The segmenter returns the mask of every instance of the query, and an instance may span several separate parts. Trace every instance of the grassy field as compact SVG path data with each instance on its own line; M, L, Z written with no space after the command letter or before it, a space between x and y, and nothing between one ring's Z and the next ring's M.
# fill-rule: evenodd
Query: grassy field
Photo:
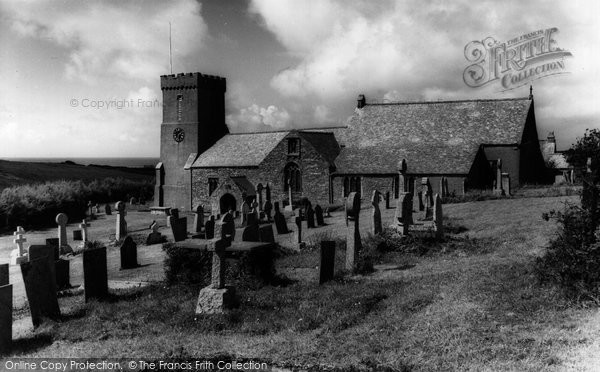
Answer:
M567 303L555 288L539 286L532 270L533 259L539 255L556 230L556 224L542 221L541 213L560 207L564 201L578 202L576 197L549 197L486 201L447 205L444 210L453 232L446 243L419 254L390 252L379 257L374 274L341 278L322 286L317 285L318 250L313 250L285 256L278 260L278 272L296 280L288 286L269 286L256 290L240 287L241 307L224 315L196 316L194 312L199 287L177 285L168 287L160 283L138 290L114 291L110 302L84 304L81 295L61 298L62 321L48 323L16 340L15 355L66 357L140 357L152 358L223 355L239 358L257 358L284 366L331 366L423 371L460 370L527 371L600 370L600 314L597 309ZM328 220L330 226L312 231L312 235L343 236L345 232L341 213ZM393 210L383 210L384 221L391 221ZM27 315L25 308L15 312L16 321ZM343 260L343 252L338 252L338 272ZM369 227L367 222L363 229L364 236Z
M120 178L132 180L151 180L154 176L154 169L129 169L93 166L86 166L74 164L56 163L45 163L23 162L0 160L0 191L6 187L60 180L80 180L86 182L97 179L112 178Z

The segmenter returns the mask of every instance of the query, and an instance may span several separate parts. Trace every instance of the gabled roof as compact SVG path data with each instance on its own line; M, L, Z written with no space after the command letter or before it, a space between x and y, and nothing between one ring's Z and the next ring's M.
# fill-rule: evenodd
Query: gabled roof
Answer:
M279 132L245 133L226 135L206 151L197 158L192 167L194 168L203 167L245 167L258 166L290 131L281 131Z
M292 130L282 131L247 133L230 134L226 135L206 151L199 156L193 164L191 168L228 167L256 167L260 165L268 155ZM308 142L332 165L339 152L339 146L333 133L329 132L324 132L323 129L309 131L297 130L298 135Z
M386 104L368 104L361 109L356 109L348 124L345 145L336 161L337 173L396 173L398 162L404 157L407 161L409 173L456 173L467 174L474 160L480 145L514 145L520 143L527 117L532 101L527 98L514 99L425 102Z

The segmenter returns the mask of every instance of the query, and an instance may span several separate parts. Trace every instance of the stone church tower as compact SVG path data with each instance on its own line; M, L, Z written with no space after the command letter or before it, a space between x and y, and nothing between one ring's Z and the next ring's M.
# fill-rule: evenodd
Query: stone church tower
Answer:
M225 78L197 73L180 74L176 75L161 75L161 88L163 95L163 120L161 127L160 160L156 167L155 206L191 209L191 176L189 168L196 158L229 132L225 122L225 100L226 82Z

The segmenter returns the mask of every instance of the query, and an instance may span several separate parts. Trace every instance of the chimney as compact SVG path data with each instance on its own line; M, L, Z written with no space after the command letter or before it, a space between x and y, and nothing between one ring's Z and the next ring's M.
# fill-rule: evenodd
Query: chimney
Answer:
M363 94L359 94L357 100L357 108L362 109L366 104L366 99L364 95Z

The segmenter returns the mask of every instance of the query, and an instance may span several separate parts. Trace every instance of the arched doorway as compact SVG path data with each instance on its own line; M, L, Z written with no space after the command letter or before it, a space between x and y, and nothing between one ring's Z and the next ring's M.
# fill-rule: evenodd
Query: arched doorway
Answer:
M219 209L221 214L225 214L226 213L230 210L236 211L236 200L235 198L232 194L228 193L224 193L219 200Z

